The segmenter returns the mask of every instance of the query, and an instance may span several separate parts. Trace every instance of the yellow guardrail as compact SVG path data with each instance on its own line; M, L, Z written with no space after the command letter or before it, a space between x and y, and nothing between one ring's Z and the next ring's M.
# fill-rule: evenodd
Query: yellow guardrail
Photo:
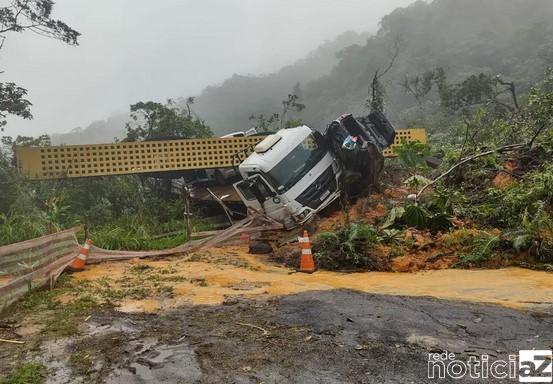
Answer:
M233 167L233 163L243 161L251 152L256 144L262 140L264 136L249 136L247 137L190 139L158 141L126 142L107 144L69 145L42 147L19 147L15 149L18 168L21 174L32 179L38 180L133 174ZM402 140L426 142L426 134L423 128L397 130L394 146L400 144ZM388 157L393 156L392 149L386 149L383 155Z

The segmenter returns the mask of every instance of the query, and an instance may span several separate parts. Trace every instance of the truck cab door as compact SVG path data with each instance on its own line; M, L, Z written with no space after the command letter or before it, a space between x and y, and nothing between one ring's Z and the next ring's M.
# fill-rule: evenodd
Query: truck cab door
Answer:
M251 176L247 179L234 184L235 189L247 207L250 207L262 211L270 217L277 221L282 223L286 226L293 222L292 216L287 206L288 202L284 196L278 194L260 174L256 174Z
M263 208L261 202L257 198L252 190L251 179L246 179L248 180L243 180L238 182L233 185L236 191L243 202L246 206L246 207L261 211Z

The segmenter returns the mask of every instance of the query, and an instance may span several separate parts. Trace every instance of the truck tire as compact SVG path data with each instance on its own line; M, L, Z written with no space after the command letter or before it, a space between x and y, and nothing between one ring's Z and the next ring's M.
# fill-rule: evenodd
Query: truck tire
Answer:
M252 254L268 254L273 252L273 250L272 246L268 243L264 242L259 242L261 243L256 243L250 244L249 249L249 253Z

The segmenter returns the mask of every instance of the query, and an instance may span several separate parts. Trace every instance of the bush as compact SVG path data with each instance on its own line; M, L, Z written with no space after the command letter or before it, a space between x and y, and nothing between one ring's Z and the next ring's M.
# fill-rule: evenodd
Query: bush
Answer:
M382 270L387 269L387 265L383 266L371 253L371 249L379 240L376 229L371 225L360 223L349 223L333 232L322 232L317 235L315 258L319 267L332 270L351 269L356 269L360 268L374 270Z
M545 210L543 202L538 207L536 214L529 215L528 210L525 211L521 222L520 229L515 230L510 233L512 237L512 246L518 252L523 251L527 251L529 255L542 262L549 262L553 261L553 219L549 213Z
M9 214L7 215L0 213L0 246L18 242L48 234L48 230L49 226L48 222L44 216L39 214L38 215L29 217L16 214Z
M392 148L392 150L398 157L399 162L405 167L413 169L426 167L425 159L424 158L430 154L430 150L429 146L418 141L409 141L409 142L402 138L401 144Z
M43 364L39 363L19 363L14 369L12 373L4 378L0 378L0 384L40 384L44 382L46 377L47 369Z
M394 207L389 213L382 225L381 228L385 229L390 227L401 228L416 228L422 230L429 230L433 233L441 231L449 231L452 226L450 217L445 210L435 205L430 204L426 207L413 204L409 204L404 207Z
M184 233L184 220L171 219L166 221L160 221L158 217L145 217L142 215L134 215L132 216L126 216L118 220L102 226L92 227L90 233L90 237L96 246L107 249L116 250L152 250L173 248L186 242L186 237ZM196 219L192 221L193 231L203 231L213 229L213 224L207 219ZM169 236L162 236L165 234L172 234Z
M460 261L457 265L464 266L478 266L487 261L495 254L499 247L501 240L499 236L491 235L483 235L473 239L472 243L466 246L463 251L459 254Z
M550 210L553 205L553 165L549 164L540 169L527 174L523 180L505 190L490 188L482 199L481 203L474 206L467 210L467 216L479 222L494 226L506 228L519 228L520 224L524 219L525 216L532 217L536 216L541 209Z

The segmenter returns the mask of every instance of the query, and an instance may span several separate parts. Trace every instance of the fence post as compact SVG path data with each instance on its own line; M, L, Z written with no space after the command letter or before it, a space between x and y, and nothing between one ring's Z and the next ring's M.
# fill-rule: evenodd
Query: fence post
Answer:
M192 229L191 220L191 215L190 198L190 190L187 185L184 181L184 179L183 178L182 192L184 200L185 206L184 212L185 226L186 240L187 242L191 240Z

